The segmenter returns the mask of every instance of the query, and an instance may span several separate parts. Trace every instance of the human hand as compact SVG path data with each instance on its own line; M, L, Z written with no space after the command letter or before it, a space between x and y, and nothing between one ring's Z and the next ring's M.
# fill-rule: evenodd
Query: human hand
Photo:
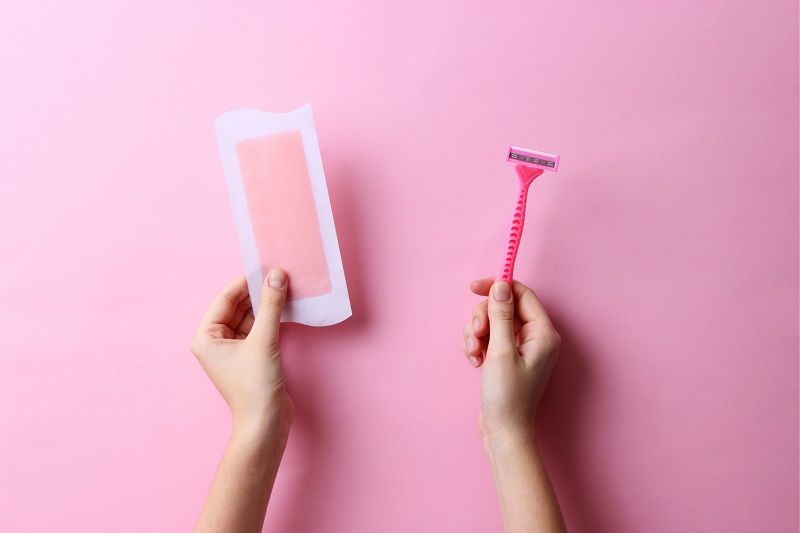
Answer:
M191 350L228 404L233 414L234 431L279 432L287 435L292 420L293 404L286 390L279 349L279 334L280 318L287 292L288 281L286 273L279 269L272 269L264 281L260 301L258 316L254 317L245 278L241 276L233 281L219 293L206 312L191 343Z
M499 435L532 440L534 419L541 398L558 355L560 340L543 307L532 290L516 281L511 288L507 282L486 278L471 283L470 289L476 294L490 297L473 307L472 321L464 327L464 351L473 366L482 368L480 430L485 441Z

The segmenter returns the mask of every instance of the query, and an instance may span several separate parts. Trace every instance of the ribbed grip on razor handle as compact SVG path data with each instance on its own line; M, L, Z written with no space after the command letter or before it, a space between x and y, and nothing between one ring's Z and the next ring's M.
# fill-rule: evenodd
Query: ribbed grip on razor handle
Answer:
M513 283L514 266L522 235L525 220L527 197L531 181L526 183L520 182L520 188L518 198L511 225L505 259L502 270L498 278L509 283Z

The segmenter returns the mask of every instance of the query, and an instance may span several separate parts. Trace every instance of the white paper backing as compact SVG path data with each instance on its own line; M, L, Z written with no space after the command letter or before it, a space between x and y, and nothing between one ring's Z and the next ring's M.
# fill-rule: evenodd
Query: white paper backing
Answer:
M256 313L263 281L260 262L235 146L240 141L286 131L299 130L301 135L332 289L330 293L319 296L287 301L281 320L285 322L295 322L313 326L325 326L343 321L352 314L324 173L310 103L298 109L287 113L269 113L248 109L231 111L215 119L215 126L224 173L226 178L251 300Z

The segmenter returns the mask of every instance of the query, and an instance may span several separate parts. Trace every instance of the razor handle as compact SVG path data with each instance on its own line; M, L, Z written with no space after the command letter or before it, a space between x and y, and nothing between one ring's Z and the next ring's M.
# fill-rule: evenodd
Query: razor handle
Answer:
M520 180L519 185L519 193L510 228L505 258L502 270L498 278L513 285L513 277L516 258L518 252L523 230L525 218L528 192L532 180Z

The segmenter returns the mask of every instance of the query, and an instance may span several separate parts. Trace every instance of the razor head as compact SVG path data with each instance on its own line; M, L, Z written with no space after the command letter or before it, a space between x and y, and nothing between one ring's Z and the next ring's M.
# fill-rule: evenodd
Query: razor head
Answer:
M556 155L513 146L509 146L507 153L507 161L531 167L539 168L550 171L557 172L559 164L560 156Z

